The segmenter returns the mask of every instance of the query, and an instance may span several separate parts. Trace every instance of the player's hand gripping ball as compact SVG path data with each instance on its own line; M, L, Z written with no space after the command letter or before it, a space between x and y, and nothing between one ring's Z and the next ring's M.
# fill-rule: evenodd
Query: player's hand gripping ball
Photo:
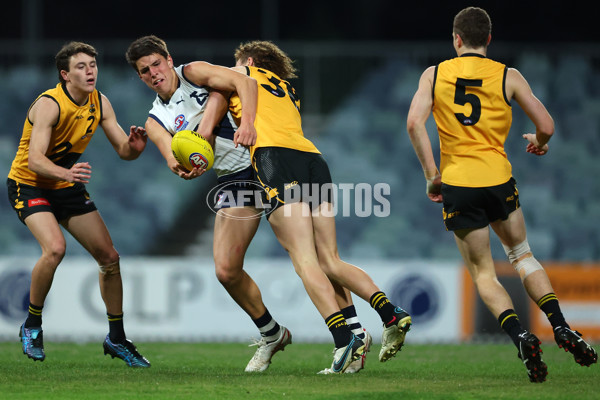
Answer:
M178 132L173 136L171 144L172 153L178 162L189 171L196 167L208 170L212 167L214 160L214 153L210 144L202 135L190 130L184 130Z

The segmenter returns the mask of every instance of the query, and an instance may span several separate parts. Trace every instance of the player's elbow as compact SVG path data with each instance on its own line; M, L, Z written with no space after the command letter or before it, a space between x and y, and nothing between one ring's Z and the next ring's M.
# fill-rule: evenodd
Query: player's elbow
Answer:
M129 161L137 159L142 152L134 148L127 142L117 150L117 152L119 156L122 160Z
M30 151L29 155L28 156L28 168L32 171L38 173L42 164L41 155L40 153Z
M139 154L127 154L129 155L124 155L120 156L121 159L127 161L131 161L137 159L139 156Z
M419 131L419 128L423 127L424 125L422 121L420 119L412 117L409 115L407 119L407 129L409 136L414 137L416 136Z
M130 151L125 153L119 154L120 158L123 160L127 161L131 161L137 159L141 153L141 152L136 151L132 150Z
M549 140L552 135L554 134L555 128L554 122L552 118L548 116L548 118L541 122L537 127L537 133L541 135Z

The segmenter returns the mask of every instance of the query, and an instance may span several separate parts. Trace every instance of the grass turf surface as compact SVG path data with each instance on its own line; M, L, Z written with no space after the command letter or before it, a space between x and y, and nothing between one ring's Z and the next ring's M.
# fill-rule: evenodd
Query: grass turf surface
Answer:
M374 345L367 358L366 369L357 374L333 375L316 375L319 370L332 364L331 346L326 344L293 344L275 356L271 367L262 374L245 374L244 369L256 348L239 343L136 343L139 351L152 362L150 369L131 369L120 360L103 356L101 340L97 343L78 344L45 342L47 360L35 363L23 354L19 342L0 342L0 399L264 399L383 399L390 398L415 399L565 399L596 399L600 397L600 365L595 364L588 368L575 363L572 356L550 343L543 345L545 361L548 365L549 373L547 381L541 384L529 383L525 368L517 357L515 347L509 344L435 345L407 345L396 357L385 363L380 363L377 358L380 345Z

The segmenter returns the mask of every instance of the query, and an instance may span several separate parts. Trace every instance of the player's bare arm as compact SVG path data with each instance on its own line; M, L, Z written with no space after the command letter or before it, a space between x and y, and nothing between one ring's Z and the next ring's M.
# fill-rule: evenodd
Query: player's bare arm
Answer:
M234 69L214 65L204 62L199 61L188 64L184 69L187 77L196 84L208 86L215 89L225 91L235 91L238 95L242 104L242 116L240 124L234 136L234 143L248 146L254 145L256 141L256 131L254 127L254 121L256 116L258 89L256 80Z
M163 128L157 121L149 117L145 124L146 134L159 150L166 162L170 170L177 175L185 179L192 179L184 177L191 172L188 171L181 165L177 161L173 155L171 148L172 135Z
M133 160L139 157L145 148L147 140L144 127L131 126L129 136L124 131L118 123L114 110L110 102L106 96L102 95L102 105L103 115L100 124L111 144L122 160Z
M407 130L412 144L422 167L426 180L426 192L428 197L435 202L442 202L442 197L440 191L441 185L440 174L435 161L431 144L426 127L426 122L431 113L433 103L432 92L435 67L429 67L422 75L419 82L418 88L412 100L407 119Z
M76 182L87 183L91 176L91 167L87 162L77 163L68 169L57 165L49 159L46 155L50 141L53 126L57 123L59 116L59 107L55 101L46 97L40 97L30 109L28 116L33 125L29 147L28 166L33 172L46 177L57 180L63 180L71 183Z
M228 108L228 100L227 100L231 93L217 90L211 90L204 111L203 116L198 127L197 132L203 136L211 145L214 150L215 140L214 129L224 117L226 115Z
M536 133L527 133L522 136L529 142L526 148L527 152L538 155L545 155L549 149L547 144L554 132L554 121L543 104L533 93L528 83L518 70L509 67L507 74L506 85L507 96L509 100L514 99L529 117L536 127Z

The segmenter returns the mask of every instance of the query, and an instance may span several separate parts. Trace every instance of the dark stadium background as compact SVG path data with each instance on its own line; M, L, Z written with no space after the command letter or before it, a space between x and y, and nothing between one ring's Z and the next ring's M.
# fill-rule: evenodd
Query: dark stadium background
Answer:
M53 56L62 44L70 40L88 41L99 49L100 87L115 102L122 124L142 124L151 94L137 83L135 75L124 61L124 51L133 39L148 34L155 34L167 40L176 64L198 59L224 65L232 64L232 50L239 42L254 39L275 39L296 61L301 74L294 84L301 98L305 130L312 135L330 137L332 146L339 129L325 127L333 112L340 112L351 98L371 96L378 90L390 90L384 84L375 82L372 90L358 88L369 80L385 79L407 76L454 55L450 39L453 15L467 5L480 5L488 11L493 21L491 55L510 65L521 62L523 56L533 56L527 77L538 78L544 65L534 58L539 54L549 58L549 70L575 56L593 70L600 65L600 30L596 28L595 16L583 2L545 1L351 1L184 1L176 2L152 1L136 2L108 0L91 4L69 0L24 0L3 4L4 21L0 26L0 66L14 72L17 77L5 79L5 85L23 78L29 86L20 88L0 110L16 118L6 118L0 133L14 142L22 125L22 115L36 94L53 85ZM159 232L142 247L125 233L113 232L123 254L180 254L194 239L195 232L204 229L210 214L190 219L184 214L179 221ZM457 254L451 239L440 225L438 210L419 198L430 220L417 235L391 229L389 235L421 242L403 249L420 249L409 253L398 252L392 239L384 239L384 256L431 256L432 252L422 243L431 235L448 246L440 255ZM384 127L374 140L385 149L385 140L402 141L400 150L408 152L406 159L415 170L414 185L420 184L416 160L410 148L405 148L406 138L398 135L405 128L396 124ZM415 76L402 88L402 102L383 111L385 117L405 118L406 98L412 95L419 76ZM573 234L555 233L556 240L570 239L575 242L600 240L600 229L577 226ZM360 223L341 220L340 239L342 250L355 248L357 237L352 233ZM579 110L591 110L594 101L578 106L570 98L556 102L557 112L566 113L562 121L582 123L581 116L566 112L565 100ZM578 95L570 86L572 82L561 75L561 84L540 93L554 102L557 94ZM570 259L577 250L563 254L546 241L544 245L548 249L541 258ZM105 213L125 207L131 199L116 190L108 195L116 204ZM598 137L595 121L578 128L563 129L568 137L581 130ZM600 250L587 243L588 250L575 256L584 260L600 258ZM595 81L579 83L579 88L596 97L600 89ZM122 96L111 96L126 84L141 92L143 98L127 90ZM365 104L382 109L385 105L380 96ZM409 71L390 62L396 57L411 65ZM390 165L387 170L406 172L406 166ZM268 251L285 256L275 243ZM582 143L583 148L592 149L598 145L592 137L592 144ZM557 171L558 178L567 180L569 172ZM8 214L9 226L18 226L18 221ZM372 77L381 70L390 75L386 78ZM16 228L6 228L5 234L12 237ZM33 76L27 69L18 71L24 65L35 69ZM151 208L170 207L155 201ZM386 169L381 157L374 164ZM557 221L575 222L567 215ZM593 184L587 191L593 193L600 190ZM152 144L144 155L155 154ZM0 244L0 252L14 247ZM540 218L530 218L530 223L535 226ZM117 215L115 225L125 220ZM13 152L6 150L5 157L11 158ZM124 187L132 188L133 182L126 182ZM550 186L557 193L559 183ZM136 163L119 166L129 169ZM25 232L17 234L28 241ZM333 177L339 182L347 176ZM209 233L201 241L210 241ZM191 226L182 229L184 221ZM41 70L45 77L36 77ZM344 167L334 166L340 172ZM385 68L398 70L385 72Z
M453 15L465 6L481 6L488 11L492 19L494 37L503 41L564 42L573 41L596 42L600 37L600 30L596 29L596 17L589 7L589 2L552 0L548 1L384 1L380 0L332 1L311 0L299 1L258 0L254 1L181 1L177 2L149 1L140 2L111 0L93 3L68 0L21 0L2 4L3 22L0 26L0 38L7 39L43 38L48 39L70 39L78 37L90 39L105 39L128 38L152 33L168 39L246 40L250 38L290 40L340 40L344 41L367 40L402 41L440 40L449 37Z

